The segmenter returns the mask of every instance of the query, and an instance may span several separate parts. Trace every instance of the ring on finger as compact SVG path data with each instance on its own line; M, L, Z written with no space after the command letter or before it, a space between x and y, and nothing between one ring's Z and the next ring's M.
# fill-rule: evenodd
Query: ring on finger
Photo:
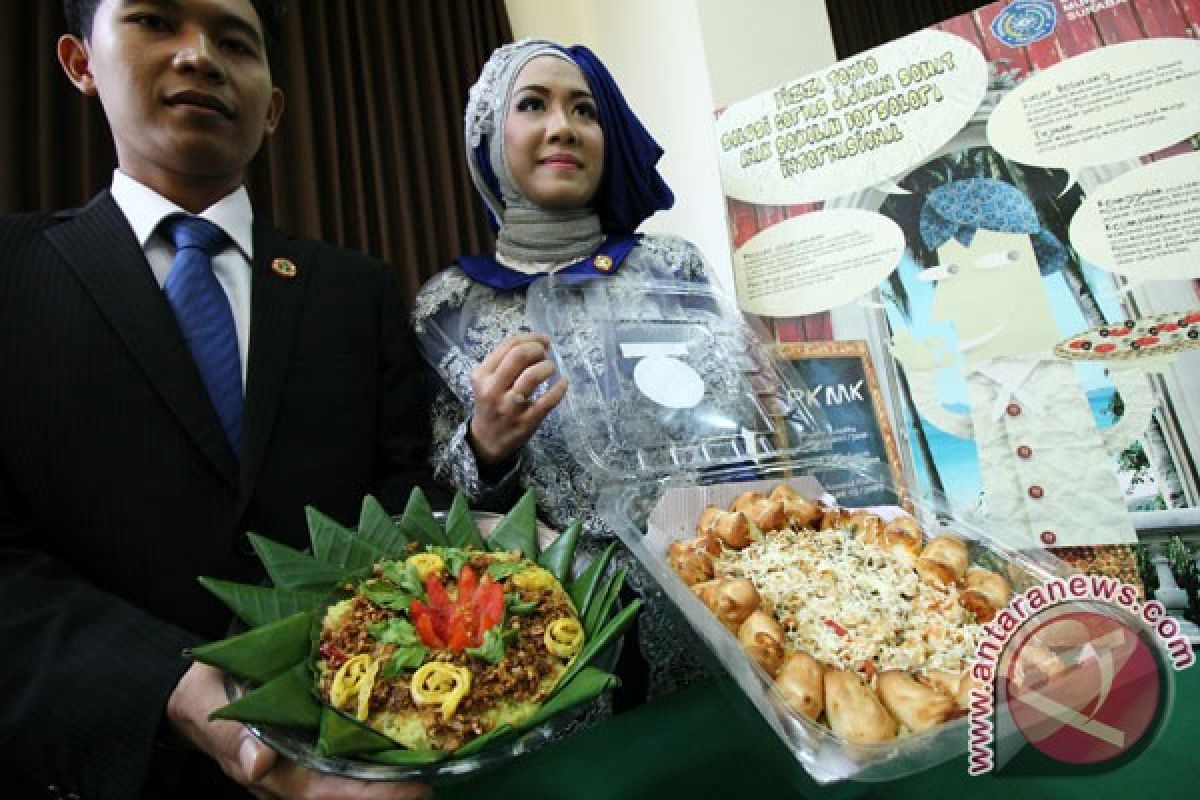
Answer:
M530 402L529 398L521 392L515 389L511 389L507 394L511 402L515 405L524 405Z

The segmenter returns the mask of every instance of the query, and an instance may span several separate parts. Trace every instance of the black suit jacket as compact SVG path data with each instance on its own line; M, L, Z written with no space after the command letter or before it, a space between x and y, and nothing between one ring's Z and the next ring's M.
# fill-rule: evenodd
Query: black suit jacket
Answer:
M147 774L167 697L189 663L180 655L184 647L224 635L230 614L196 582L199 574L253 582L260 576L243 533L253 530L301 548L306 544L303 507L306 503L352 523L364 494L375 491L390 509L402 503L412 483L426 481L428 418L419 362L391 274L379 262L316 242L292 239L265 224L255 223L251 327L242 460L235 460L171 311L123 214L106 191L80 212L0 217L0 648L0 760L38 786L93 797L137 797ZM277 258L295 265L294 278L272 268Z

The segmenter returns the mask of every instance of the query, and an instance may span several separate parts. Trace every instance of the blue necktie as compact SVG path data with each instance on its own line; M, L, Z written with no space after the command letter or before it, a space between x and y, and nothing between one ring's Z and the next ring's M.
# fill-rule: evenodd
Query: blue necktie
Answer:
M198 368L205 386L235 454L241 453L243 402L240 358L234 320L228 299L212 269L212 256L223 249L228 237L219 227L199 217L175 215L165 219L161 225L175 244L176 254L164 285L164 291Z

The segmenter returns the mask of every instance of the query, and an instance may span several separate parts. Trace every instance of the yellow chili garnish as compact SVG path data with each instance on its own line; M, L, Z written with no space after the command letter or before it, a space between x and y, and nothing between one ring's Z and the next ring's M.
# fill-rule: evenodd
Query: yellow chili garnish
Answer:
M443 720L448 720L470 689L470 670L465 667L459 667L442 662L429 662L420 667L412 676L410 692L414 702L419 705L440 704Z
M440 574L445 568L445 563L441 556L434 553L419 553L408 558L405 563L414 566L423 581L430 574Z
M330 694L333 705L337 708L345 710L353 701L355 716L360 720L365 720L369 712L369 702L374 683L379 669L379 662L373 660L370 654L361 654L350 658L340 667L331 684Z
M552 573L540 567L532 566L515 574L511 580L512 584L523 589L551 589L558 583Z
M548 625L544 635L544 641L549 652L556 656L563 658L570 658L580 650L584 641L584 631L578 620L572 617L563 617L553 621Z

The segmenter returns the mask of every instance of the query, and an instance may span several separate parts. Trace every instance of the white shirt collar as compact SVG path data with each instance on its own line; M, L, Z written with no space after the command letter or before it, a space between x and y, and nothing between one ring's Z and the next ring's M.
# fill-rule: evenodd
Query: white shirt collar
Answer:
M114 173L111 191L114 200L126 217L141 247L145 249L163 219L172 214L188 212L148 187L117 169ZM249 263L253 261L253 210L243 185L203 211L199 215L220 227L238 248Z

